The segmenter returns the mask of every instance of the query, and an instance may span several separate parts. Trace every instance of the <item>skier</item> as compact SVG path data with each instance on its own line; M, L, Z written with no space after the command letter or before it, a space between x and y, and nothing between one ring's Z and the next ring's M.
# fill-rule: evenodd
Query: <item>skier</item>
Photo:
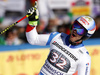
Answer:
M50 52L45 62L45 63L41 69L40 73L38 74L41 75L71 75L75 73L77 71L78 71L78 75L90 75L91 58L89 55L88 51L86 49L83 44L83 41L91 37L95 31L96 27L95 26L95 21L89 16L81 16L77 18L74 22L72 26L72 31L70 35L64 34L66 33L53 32L50 34L38 34L36 28L39 17L39 13L36 5L26 13L31 14L31 16L29 18L29 22L26 29L26 36L29 43L33 45L39 45L43 46L50 45Z

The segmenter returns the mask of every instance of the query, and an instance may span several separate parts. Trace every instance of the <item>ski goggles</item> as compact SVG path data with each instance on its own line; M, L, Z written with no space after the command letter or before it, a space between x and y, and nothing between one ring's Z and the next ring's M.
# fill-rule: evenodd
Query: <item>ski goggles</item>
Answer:
M73 30L76 30L78 35L84 35L84 34L86 31L77 21L75 22L74 22L73 26Z

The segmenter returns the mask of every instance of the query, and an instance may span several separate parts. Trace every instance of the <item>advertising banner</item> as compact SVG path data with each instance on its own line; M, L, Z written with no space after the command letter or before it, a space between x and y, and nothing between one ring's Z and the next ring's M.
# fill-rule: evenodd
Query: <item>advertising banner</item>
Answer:
M49 48L43 48L39 49L24 49L18 50L4 51L0 52L0 75L39 75L37 74L41 71L40 70L44 63L47 57L49 52ZM100 61L99 62L100 58L100 45L93 45L91 46L86 46L87 51L88 50L91 57L91 71L90 75L100 75L100 70L99 72L100 68L100 63L99 65ZM77 75L77 71L76 74L73 75Z
M91 15L92 11L92 0L87 0L89 1L85 0L74 0L71 4L71 11L75 17L76 16L87 15Z
M62 9L67 8L65 9L70 8L70 0L45 0L48 1L49 7L52 9Z
M100 45L96 46L97 45L93 46L88 46L85 48L89 51L89 55L91 56L91 70L90 75L100 75Z
M13 11L18 11L22 12L25 11L26 0L7 0L7 5L6 10Z
M41 68L44 63L46 58L47 58L47 54L49 53L49 50L45 49L38 49L32 50L34 49L28 50L29 49L25 50L14 51L0 52L0 75L38 75L39 72Z

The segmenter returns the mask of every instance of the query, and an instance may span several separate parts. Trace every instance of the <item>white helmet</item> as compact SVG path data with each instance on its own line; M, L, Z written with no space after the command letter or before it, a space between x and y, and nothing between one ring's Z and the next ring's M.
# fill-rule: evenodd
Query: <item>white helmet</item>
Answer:
M86 30L87 31L82 39L85 40L91 37L94 33L96 29L95 21L89 16L81 16L74 21L77 21L79 24L80 22L80 26L81 24Z

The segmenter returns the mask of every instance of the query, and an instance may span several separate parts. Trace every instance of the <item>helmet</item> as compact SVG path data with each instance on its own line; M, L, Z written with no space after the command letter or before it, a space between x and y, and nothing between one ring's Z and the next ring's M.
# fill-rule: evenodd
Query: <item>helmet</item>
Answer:
M86 32L82 38L82 40L85 40L91 37L94 33L96 29L95 22L90 16L81 16L74 21L77 21L86 31Z

